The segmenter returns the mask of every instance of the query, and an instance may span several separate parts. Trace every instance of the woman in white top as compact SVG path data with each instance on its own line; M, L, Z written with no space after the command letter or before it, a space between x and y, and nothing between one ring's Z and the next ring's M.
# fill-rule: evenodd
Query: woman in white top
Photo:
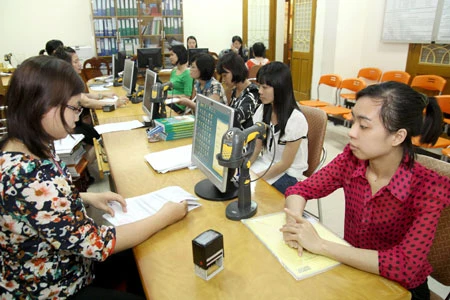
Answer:
M256 111L253 117L253 122L263 122L268 125L270 129L265 140L256 140L255 150L251 158L252 166L252 170L281 192L284 193L287 188L303 178L303 173L308 167L308 142L307 138L308 126L306 119L300 110L294 98L291 73L289 67L283 63L279 62L272 62L260 68L257 77L257 81L260 85L259 90L260 99L262 103Z

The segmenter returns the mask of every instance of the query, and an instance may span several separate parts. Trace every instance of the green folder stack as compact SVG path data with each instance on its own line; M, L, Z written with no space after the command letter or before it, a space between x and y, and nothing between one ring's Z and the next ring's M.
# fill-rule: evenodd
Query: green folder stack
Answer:
M189 137L192 137L194 129L194 125L195 119L193 115L188 115L184 116L178 116L166 118L156 119L154 121L156 126L161 126L164 133L160 136L162 136L164 140L172 140Z

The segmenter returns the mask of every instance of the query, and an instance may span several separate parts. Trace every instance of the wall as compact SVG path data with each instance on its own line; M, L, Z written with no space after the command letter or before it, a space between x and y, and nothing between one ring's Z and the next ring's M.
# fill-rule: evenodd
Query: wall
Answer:
M312 99L317 97L316 89L317 83L321 74L334 73L338 74L343 78L356 77L358 70L363 67L379 67L382 71L393 70L405 70L408 50L408 44L400 43L385 43L381 41L381 35L385 1L359 0L317 0L316 32L315 40L312 93Z
M35 1L25 0L1 0L0 22L0 58L7 53L13 52L13 66L30 56L37 55L39 51L45 47L45 43L51 39L61 39L66 45L91 46L94 50L93 28L91 22L90 0L39 0ZM214 53L230 46L232 35L242 35L242 0L184 0L184 30L185 37L192 35L196 36L200 46L210 48Z
M190 35L195 36L200 47L205 47L209 48L211 52L219 53L222 49L229 48L231 44L231 39L234 35L238 35L242 37L242 0L183 0L184 6L184 34L185 38Z
M384 0L317 0L316 31L315 36L312 97L316 96L316 85L321 74L333 72L345 77L356 76L358 69L367 66L376 66L383 70L405 69L408 48L408 44L388 44L380 41L384 9ZM54 38L61 39L68 45L94 46L94 39L92 30L90 4L90 0L1 0L2 6L0 13L0 59L6 53L13 52L13 66L32 55L37 55L38 51L44 47L47 40ZM232 35L242 35L242 0L184 0L184 36L195 35L201 47L207 47L217 53L230 46ZM284 13L284 0L277 0L277 26L276 59L282 61Z
M60 39L67 45L93 45L92 28L90 17L90 1L86 0L81 1L65 0L39 0L35 1L23 0L1 0L1 9L2 13L0 31L1 40L0 45L0 59L6 53L13 52L12 62L14 66L30 56L37 55L39 51L45 47L45 43L51 39Z

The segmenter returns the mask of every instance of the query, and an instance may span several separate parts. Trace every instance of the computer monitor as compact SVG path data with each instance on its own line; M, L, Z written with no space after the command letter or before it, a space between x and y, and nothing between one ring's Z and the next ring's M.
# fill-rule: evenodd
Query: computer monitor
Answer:
M154 72L150 70L146 70L145 81L144 89L143 102L142 108L146 115L144 118L144 122L150 126L152 120L159 117L159 103L153 103L151 100L152 87L157 81L157 73Z
M150 69L151 70L160 69L162 66L162 53L161 48L139 48L141 49L137 49L137 59L138 67L139 69L146 68Z
M131 97L131 96L135 91L136 84L137 78L137 69L135 63L135 62L130 59L126 59L125 62L124 66L123 79L123 86L122 84L123 89L127 92L127 97Z
M194 56L200 53L209 53L209 49L207 48L191 48L193 49L188 49L188 55L189 65L191 65L193 60Z
M228 168L220 166L216 156L221 150L222 138L225 132L233 127L234 113L234 109L201 94L197 94L196 103L197 101L196 109L195 126L192 147L192 161L208 178L197 183L195 187L195 192L199 197L210 200L219 201L232 199L237 197L238 185L231 181L234 175L234 169L228 170Z
M120 51L116 54L113 54L112 57L112 69L114 77L114 78L118 78L119 76L118 74L124 70L124 64L126 57L126 52L124 51Z

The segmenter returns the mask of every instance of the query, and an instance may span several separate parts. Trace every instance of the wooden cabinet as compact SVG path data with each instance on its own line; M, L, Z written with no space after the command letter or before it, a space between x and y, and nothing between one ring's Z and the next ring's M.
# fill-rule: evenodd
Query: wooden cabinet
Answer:
M137 48L149 48L162 47L163 65L166 68L171 66L168 58L169 46L177 43L184 44L183 29L183 9L181 0L91 0L93 29L95 37L95 42L98 56L109 56L123 50L127 51L127 55L136 55Z

